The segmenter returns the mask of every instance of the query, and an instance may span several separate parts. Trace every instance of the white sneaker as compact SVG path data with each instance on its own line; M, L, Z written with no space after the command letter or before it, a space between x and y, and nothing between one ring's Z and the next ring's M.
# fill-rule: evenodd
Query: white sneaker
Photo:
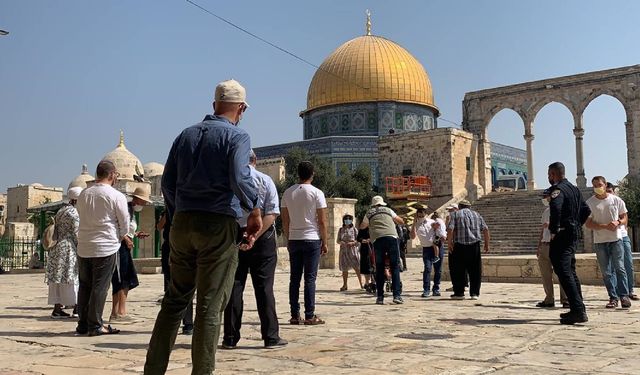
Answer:
M479 298L479 296L473 295L469 297L471 298L469 299L474 300L478 300Z

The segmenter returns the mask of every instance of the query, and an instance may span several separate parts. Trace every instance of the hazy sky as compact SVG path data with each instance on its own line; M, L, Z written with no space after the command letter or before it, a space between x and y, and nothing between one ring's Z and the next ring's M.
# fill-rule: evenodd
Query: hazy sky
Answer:
M0 28L11 33L0 37L0 192L15 184L36 182L65 187L86 162L92 172L102 156L117 146L119 129L124 129L127 147L145 163L151 161L164 162L172 141L182 128L197 122L211 110L212 90L218 81L232 77L245 84L251 106L240 125L250 132L254 147L302 140L302 122L297 113L305 108L307 90L315 69L225 24L184 1L31 1L5 0L0 3ZM640 29L638 25L639 1L474 1L227 1L197 0L202 6L318 65L341 43L365 33L365 9L372 11L373 34L383 36L405 47L423 64L431 79L437 104L444 119L461 123L461 100L468 91L640 63ZM585 166L587 178L599 173L614 181L628 173L622 104L610 97L600 97L589 106L585 114ZM541 111L535 122L534 157L538 186L546 185L546 165L556 160L565 161L571 181L575 181L575 152L570 111L558 104L550 104ZM501 111L490 124L491 140L524 148L523 125L514 112ZM440 126L452 126L441 119Z

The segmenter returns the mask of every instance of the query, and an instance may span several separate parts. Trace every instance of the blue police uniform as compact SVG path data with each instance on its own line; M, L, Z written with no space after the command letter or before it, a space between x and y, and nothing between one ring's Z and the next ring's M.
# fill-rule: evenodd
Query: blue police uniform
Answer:
M579 189L565 179L550 188L551 193L549 230L552 236L549 255L555 272L558 277L559 281L567 296L570 306L570 312L560 316L562 324L572 324L579 321L586 321L586 310L583 302L580 283L575 268L575 257L576 247L582 225L585 223L591 212L585 202ZM576 321L576 317L581 318Z

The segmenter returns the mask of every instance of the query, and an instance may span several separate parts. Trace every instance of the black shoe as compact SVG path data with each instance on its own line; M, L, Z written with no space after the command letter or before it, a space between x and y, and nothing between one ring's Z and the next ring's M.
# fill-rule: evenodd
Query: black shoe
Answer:
M453 300L464 300L465 298L464 294L460 295L456 294L453 294L449 297Z
M537 302L536 307L543 308L551 308L555 307L555 303L553 302L547 303L549 302L547 302L542 301L538 303Z
M563 302L562 304L562 308L570 308L570 304L567 302Z
M193 333L193 327L185 326L184 325L182 332L183 335L192 335Z
M76 327L75 332L79 335L84 335L88 334L88 330L89 329L85 328Z
M285 340L281 338L274 342L265 343L264 347L267 349L274 349L286 346L287 344L288 346L288 341Z
M584 312L574 313L576 312L569 312L569 314L565 316L560 318L560 323L564 325L572 325L578 323L584 323L588 322L588 317L586 313Z
M385 304L384 303L384 298L382 297L377 297L376 302L376 304L381 305Z
M223 341L222 345L221 346L222 349L233 350L231 349L236 349L236 344L229 342Z
M51 313L51 317L54 319L61 319L70 318L71 316L71 315L62 310L55 310Z

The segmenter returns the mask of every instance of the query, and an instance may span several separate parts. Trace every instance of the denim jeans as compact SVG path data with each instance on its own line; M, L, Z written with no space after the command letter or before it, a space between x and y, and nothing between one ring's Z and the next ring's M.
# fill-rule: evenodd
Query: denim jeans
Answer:
M423 275L423 293L429 293L430 289L430 284L431 272L433 268L434 274L434 279L433 292L435 293L440 291L440 283L442 271L442 265L444 258L444 246L441 245L439 248L439 256L440 260L436 263L432 263L435 257L434 252L434 247L423 247L422 253L422 257L424 266Z
M388 255L390 263L390 268L392 280L393 297L401 297L401 289L399 267L399 256L400 258L398 243L396 238L388 236L375 239L374 245L376 264L376 273L377 295L379 297L384 297L385 273L385 255Z
M311 319L315 314L315 303L316 281L320 258L321 240L288 240L288 246L290 261L290 272L289 299L292 318L300 315L299 293L301 280L304 273L304 293L305 319Z
M627 287L629 295L634 294L634 274L633 257L630 238L626 236L622 239L624 251L623 254L624 261L624 266L626 273L627 279ZM612 271L613 283L615 285L617 285L617 279L616 274ZM617 291L619 295L622 291ZM610 262L610 268L612 265Z
M601 272L603 276L603 280L610 299L618 299L629 294L627 286L627 276L624 265L624 249L622 239L616 241L603 243L598 243L594 244L597 258Z

